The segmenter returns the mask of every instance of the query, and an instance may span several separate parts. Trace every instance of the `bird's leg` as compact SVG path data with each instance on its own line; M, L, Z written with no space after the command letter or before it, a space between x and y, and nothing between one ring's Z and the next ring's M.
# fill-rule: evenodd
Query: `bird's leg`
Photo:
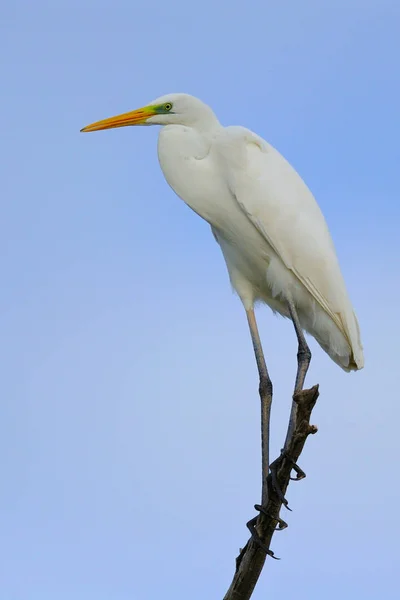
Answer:
M277 560L279 560L269 548L261 539L256 529L258 518L259 517L255 517L249 521L248 521L246 525L250 532L252 536L253 541L263 549L266 553L268 555ZM282 519L278 516L274 516L269 513L266 508L258 504L254 505L254 507L256 510L264 514L268 517L276 521L277 525L273 531L281 531L288 527L287 523Z
M295 329L298 342L298 348L297 359L298 365L295 383L294 396L300 392L303 388L305 379L311 360L311 352L307 344L298 316L296 308L292 300L288 300L288 306L289 312ZM289 424L284 447L286 449L293 433L296 423L297 409L297 405L295 401L293 401L291 411Z
M265 360L253 307L246 312L259 374L259 391L261 402L261 428L262 450L262 506L266 506L268 501L268 486L269 464L269 444L270 422L270 416L273 390Z
M264 550L267 555L276 560L281 560L275 556L274 552L270 550L268 546L263 542L257 532L256 527L258 517L255 517L246 523L246 525L249 530L251 534L252 539L260 548ZM279 526L275 530L280 530Z
M303 479L306 475L302 469L297 465L287 453L287 449L290 442L296 425L297 411L296 395L303 389L305 379L311 360L311 352L307 344L298 316L296 308L292 300L288 300L288 306L289 312L295 329L298 341L298 347L297 360L298 364L292 405L287 433L284 447L281 451L281 456L270 465L272 485L275 491L284 505L289 509L287 501L278 485L277 478L277 471L284 458L291 463L293 469L296 473L296 477L290 479L297 481Z
M275 527L275 531L282 531L282 530L287 528L288 524L282 519L278 516L274 516L269 513L265 508L258 504L254 505L254 507L257 511L261 512L267 516L277 521L277 527Z

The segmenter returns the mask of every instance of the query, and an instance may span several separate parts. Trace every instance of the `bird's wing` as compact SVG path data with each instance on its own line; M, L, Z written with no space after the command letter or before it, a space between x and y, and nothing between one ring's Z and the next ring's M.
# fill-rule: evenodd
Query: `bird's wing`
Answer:
M219 143L219 160L231 192L243 211L285 264L332 319L348 340L354 351L361 346L357 321L348 296L328 227L320 209L309 189L298 174L277 150L251 131L240 127L228 127Z

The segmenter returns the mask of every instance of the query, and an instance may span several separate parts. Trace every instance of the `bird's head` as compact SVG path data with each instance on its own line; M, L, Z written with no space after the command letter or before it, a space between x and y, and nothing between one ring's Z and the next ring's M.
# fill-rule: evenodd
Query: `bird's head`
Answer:
M83 128L81 132L89 132L107 129L127 126L146 125L167 125L176 124L196 127L208 127L213 124L218 124L218 121L211 108L198 99L187 94L170 94L161 97L141 108L93 123Z

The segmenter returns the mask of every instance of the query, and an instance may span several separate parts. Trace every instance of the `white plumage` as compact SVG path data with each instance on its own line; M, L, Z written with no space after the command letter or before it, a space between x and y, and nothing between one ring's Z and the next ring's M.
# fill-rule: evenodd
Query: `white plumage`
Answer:
M295 170L289 164L272 146L250 130L240 127L223 127L209 107L196 98L185 94L172 94L159 98L143 109L98 122L84 129L88 131L126 125L155 124L163 125L159 135L158 150L159 162L167 182L181 199L211 225L212 231L223 252L232 284L248 312L257 300L266 303L275 311L286 317L291 317L287 302L292 302L296 309L301 327L311 334L334 361L345 370L359 370L364 366L363 352L357 319L348 296L331 237L324 218L312 194Z

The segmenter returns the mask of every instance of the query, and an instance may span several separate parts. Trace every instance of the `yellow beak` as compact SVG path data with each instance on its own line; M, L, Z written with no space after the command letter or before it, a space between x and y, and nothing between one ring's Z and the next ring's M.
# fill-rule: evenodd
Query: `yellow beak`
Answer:
M81 129L81 132L89 132L113 128L138 125L143 124L153 115L157 114L155 107L147 106L142 108L116 116L95 122Z

